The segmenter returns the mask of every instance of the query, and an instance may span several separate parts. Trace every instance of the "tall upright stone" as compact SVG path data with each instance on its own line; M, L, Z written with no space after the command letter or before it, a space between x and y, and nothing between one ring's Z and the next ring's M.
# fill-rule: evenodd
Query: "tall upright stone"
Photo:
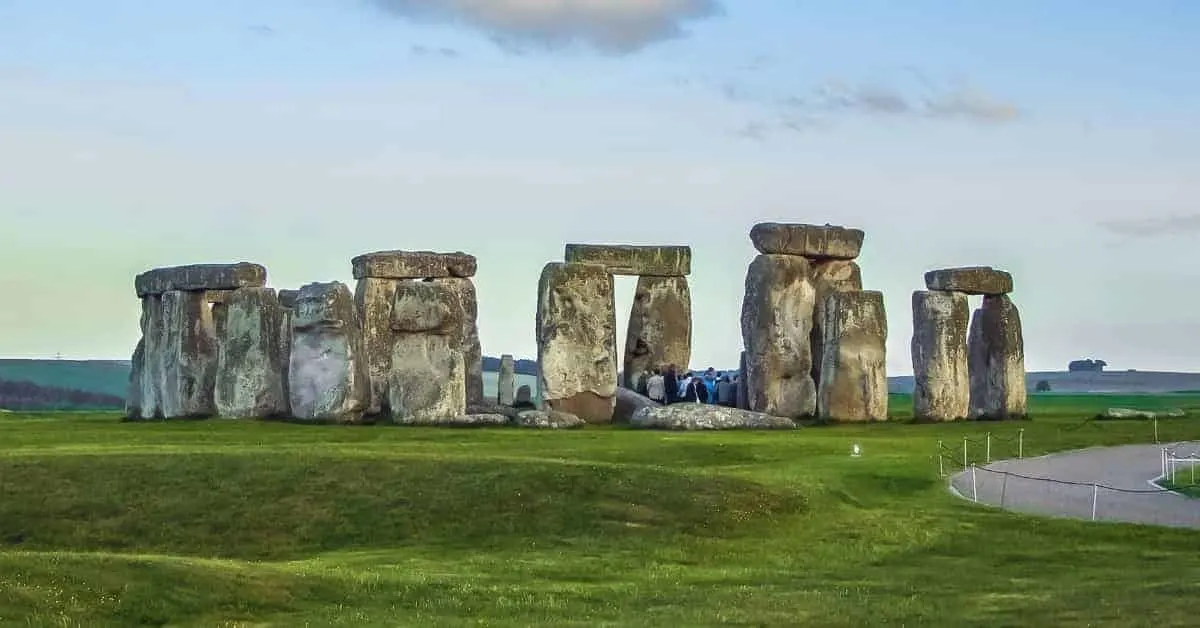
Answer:
M466 390L467 371L463 349L464 319L465 315L459 286L453 284L454 278L398 283L392 313L391 327L394 333L388 387L389 403L393 422L403 424L437 424L465 414L467 405Z
M478 305L476 287L471 279L454 277L439 279L439 283L454 291L459 298L463 314L461 319L463 327L462 333L458 335L462 343L461 349L466 367L465 379L467 402L471 404L479 404L483 399L482 360L482 351L478 328Z
M692 323L690 291L686 277L642 276L638 280L627 331L623 368L625 387L645 395L645 383L654 368L671 364L688 365L691 359Z
M388 413L389 408L387 390L393 350L393 333L391 327L392 308L399 282L404 280L365 277L358 279L354 295L356 307L362 327L364 358L370 380L370 395L365 413L371 416Z
M975 311L968 336L968 366L970 385L970 418L999 419L1024 418L1027 414L1027 398L1022 326L1018 309L1007 295L984 295L982 307Z
M131 368L126 388L125 416L130 419L140 419L144 418L142 409L143 403L141 387L145 364L145 341L144 337L138 340L131 358Z
M497 403L504 406L513 406L515 399L516 378L515 375L515 361L513 356L509 354L503 354L500 360L497 384Z
M886 366L887 321L882 293L877 291L852 291L848 292L833 292L827 295L822 311L822 321L824 353L818 392L818 415L823 418L841 421L882 421L888 418L888 388Z
M746 373L749 410L782 417L799 418L814 415L816 408L816 387L812 377L811 334L816 292L812 282L810 264L806 258L790 255L761 254L753 260L747 271L741 317L741 330L746 353Z
M275 290L270 288L242 288L232 292L221 305L223 320L219 341L214 399L218 415L228 418L266 418L284 415L287 410L284 394L282 363L281 325L283 314Z
M551 409L573 414L591 423L611 423L615 406L617 372L615 340L614 280L604 265L551 262L544 267L539 280L535 335L538 347L539 378L543 403Z
M968 321L968 307L966 294L951 292L915 291L912 296L913 332L911 351L914 374L913 410L915 419L931 421L947 421L968 417L970 391L966 340Z
M281 313L280 322L280 370L282 378L282 399L284 406L283 411L286 416L291 416L290 401L290 360L292 341L292 323L294 311L299 290L285 290L278 291L278 299Z
M824 332L823 328L825 303L828 296L835 292L859 291L863 289L861 270L856 262L847 260L827 260L811 264L813 285L815 290L813 325L811 335L811 348L813 365L812 376L815 383L820 384L823 355Z
M362 348L362 338L353 296L347 286L339 282L307 284L300 289L293 315L292 348L289 363L289 394L292 418L305 421L353 423L360 422L369 398L370 383Z
M216 332L210 305L203 292L172 290L161 294L162 324L160 330L161 370L161 413L164 418L199 418L210 417L215 413L214 390L217 356Z

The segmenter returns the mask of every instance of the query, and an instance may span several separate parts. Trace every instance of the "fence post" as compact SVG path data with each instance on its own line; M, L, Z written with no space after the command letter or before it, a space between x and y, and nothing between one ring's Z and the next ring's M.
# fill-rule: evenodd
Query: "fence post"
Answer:
M1098 485L1093 483L1093 499L1091 517L1092 521L1096 520L1097 505L1098 495Z
M963 437L963 466L966 467L969 465L968 454L968 441L967 437Z
M1192 462L1189 466L1190 472L1190 485L1194 486L1196 482L1195 481L1195 471L1196 463Z
M1157 416L1153 417L1154 437L1154 441L1156 444L1159 443L1159 439L1158 424Z
M973 494L973 501L978 503L978 496L976 478L976 469L975 465L971 465L972 488Z
M1166 448L1160 448L1160 472L1162 477L1165 477L1167 475L1166 462Z
M1000 501L1000 507L1003 508L1005 503L1005 497L1006 493L1007 481L1009 476L1008 472L1004 472L1003 476L1002 487L1002 491Z
M944 455L942 454L943 446L943 441L939 439L937 442L937 453L939 472L939 477L945 477L944 466Z
M1022 427L1018 432L1018 458L1023 460L1023 434L1024 430Z
M985 462L990 463L991 436L990 430L986 435Z

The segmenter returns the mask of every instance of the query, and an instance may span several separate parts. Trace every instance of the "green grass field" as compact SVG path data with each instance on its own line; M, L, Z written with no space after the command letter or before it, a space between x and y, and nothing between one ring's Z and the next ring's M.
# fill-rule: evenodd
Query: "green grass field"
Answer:
M1200 531L1035 518L979 507L952 497L937 474L936 443L994 433L993 458L1012 457L1007 440L1023 429L1026 456L1092 445L1153 442L1152 421L1083 421L1110 406L1194 409L1193 417L1158 421L1161 440L1200 439L1200 395L1144 396L1033 396L1033 421L934 425L887 424L806 428L787 433L668 433L597 427L575 432L316 426L234 421L120 423L118 415L0 414L0 625L347 626L400 625L799 625L1194 626L1200 585ZM896 415L907 414L908 397L895 396ZM848 456L854 443L862 444L863 457Z

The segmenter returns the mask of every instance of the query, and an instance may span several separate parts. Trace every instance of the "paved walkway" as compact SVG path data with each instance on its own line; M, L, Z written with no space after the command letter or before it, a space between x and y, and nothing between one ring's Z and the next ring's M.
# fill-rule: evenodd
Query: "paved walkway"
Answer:
M966 499L1025 513L1092 520L1094 503L1096 520L1118 521L1178 527L1200 528L1200 498L1190 498L1167 491L1152 483L1162 475L1161 451L1165 447L1175 452L1176 458L1200 454L1200 442L1092 448L1060 453L1034 458L998 461L976 469L973 477L970 469L954 475L950 482L951 489ZM1178 474L1189 474L1192 470L1180 464ZM1200 465L1194 471L1200 476Z

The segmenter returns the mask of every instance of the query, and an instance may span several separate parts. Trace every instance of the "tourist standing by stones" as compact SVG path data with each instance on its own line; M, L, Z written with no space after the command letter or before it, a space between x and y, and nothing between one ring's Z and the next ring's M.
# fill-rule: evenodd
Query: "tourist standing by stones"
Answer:
M664 404L670 404L678 401L679 381L677 367L675 364L670 364L667 368L664 378Z
M694 376L689 379L683 396L685 401L700 403L708 403L708 397L707 388L702 377Z
M651 375L646 381L646 394L648 398L659 403L665 403L665 380L660 368L655 367Z
M716 385L716 404L727 407L735 407L736 403L736 385L733 383L728 375L723 375L720 380Z

